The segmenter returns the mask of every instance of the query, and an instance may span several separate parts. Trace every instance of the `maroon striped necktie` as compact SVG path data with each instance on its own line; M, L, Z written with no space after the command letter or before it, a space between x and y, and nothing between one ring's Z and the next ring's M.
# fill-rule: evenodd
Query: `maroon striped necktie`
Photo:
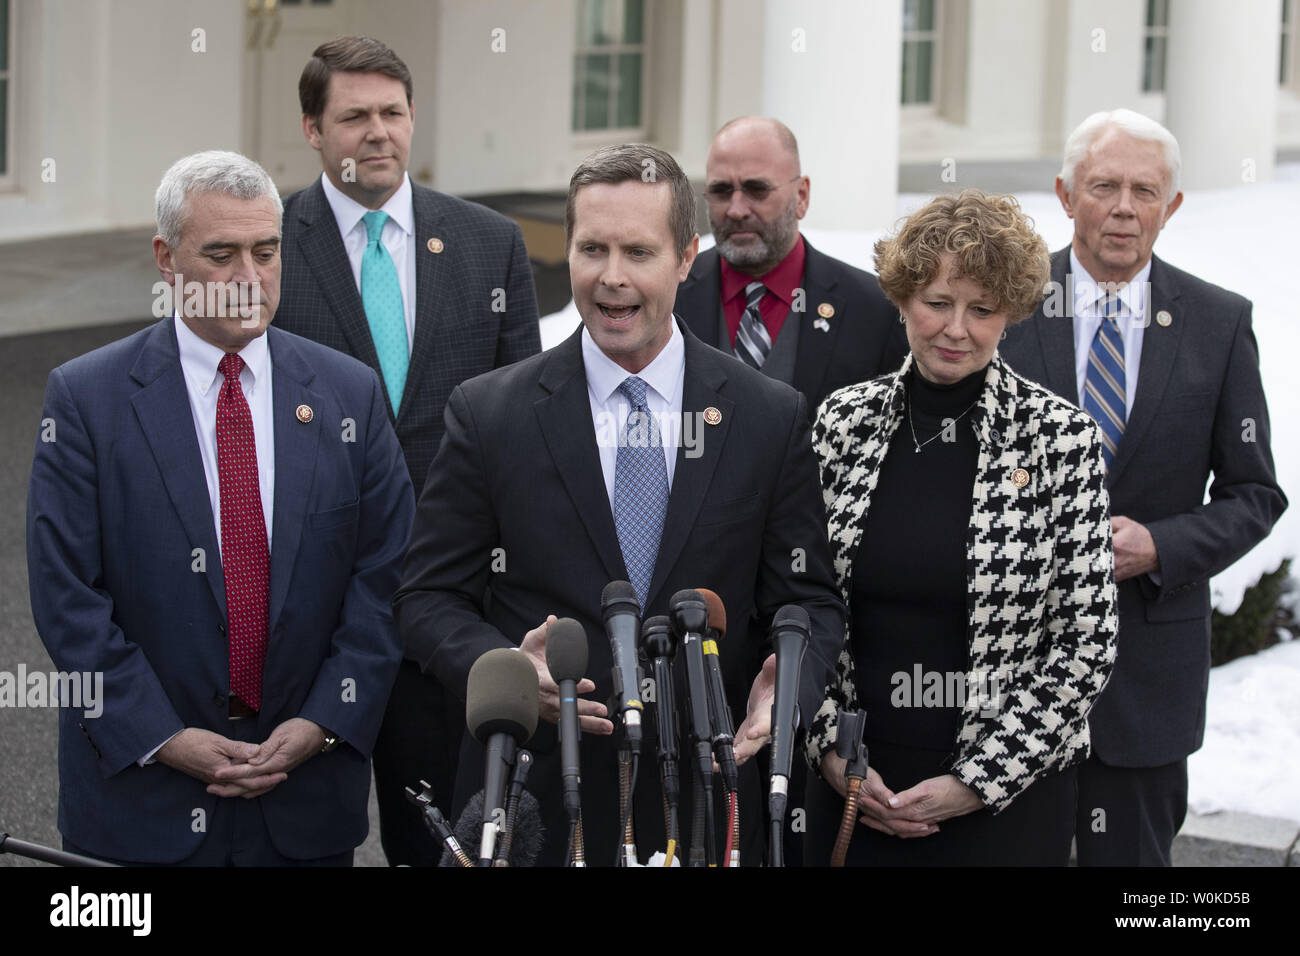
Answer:
M216 424L220 500L222 563L226 592L231 693L255 711L261 707L262 672L267 640L269 591L269 552L261 499L254 432L250 410L239 381L244 361L236 354L225 354L218 367L225 380L218 394Z

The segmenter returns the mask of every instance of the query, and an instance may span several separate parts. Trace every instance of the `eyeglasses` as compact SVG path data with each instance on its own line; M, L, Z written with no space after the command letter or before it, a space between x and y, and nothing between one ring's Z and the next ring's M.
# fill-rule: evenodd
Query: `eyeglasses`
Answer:
M774 185L764 180L756 179L746 180L740 184L739 189L750 202L759 203L767 199L774 191L799 180L803 178L801 174L783 183ZM708 203L723 204L729 203L736 189L732 184L719 182L709 185L703 192Z

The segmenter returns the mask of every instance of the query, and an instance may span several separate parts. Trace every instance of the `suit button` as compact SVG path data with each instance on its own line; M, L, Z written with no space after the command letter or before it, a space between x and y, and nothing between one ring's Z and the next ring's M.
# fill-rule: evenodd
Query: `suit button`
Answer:
M226 633L226 629L224 625L219 623L217 626L218 633L224 636Z
M227 698L219 692L214 693L212 700L214 707L218 709L223 709L227 707Z

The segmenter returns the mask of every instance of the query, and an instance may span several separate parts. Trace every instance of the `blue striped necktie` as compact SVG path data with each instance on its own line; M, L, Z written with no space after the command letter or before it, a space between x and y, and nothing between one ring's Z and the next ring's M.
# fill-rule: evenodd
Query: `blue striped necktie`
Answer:
M404 307L397 272L391 256L381 241L383 229L389 217L384 211L369 211L363 217L367 231L367 245L364 251L361 269L361 298L395 419L397 416L407 375L409 355Z
M746 308L741 320L733 350L736 356L756 369L761 369L772 349L772 341L760 314L759 306L767 291L765 285L759 281L748 283L745 289L746 297Z
M1103 317L1090 349L1085 380L1084 408L1100 425L1103 435L1103 451L1106 468L1110 468L1126 426L1126 389L1124 351L1124 342L1115 318L1121 312L1122 304L1116 295L1097 302Z
M635 589L642 608L646 607L661 538L669 493L666 463L660 432L646 402L646 382L636 376L628 376L617 389L626 397L631 406L616 458L614 490L614 516L617 534L629 580Z

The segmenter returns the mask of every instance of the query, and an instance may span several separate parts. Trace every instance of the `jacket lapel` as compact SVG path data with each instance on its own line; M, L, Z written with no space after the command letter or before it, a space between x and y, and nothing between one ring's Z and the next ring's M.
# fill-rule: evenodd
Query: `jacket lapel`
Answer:
M324 406L320 394L307 388L315 373L290 338L272 327L267 333L272 364L272 408L275 450L273 529L271 541L268 635L273 636L279 615L284 605L299 547L308 503L313 500L313 485L320 431L325 425L318 414L307 424L298 420L296 410L300 404L319 409Z
M349 344L352 354L374 369L379 370L379 364L362 303L336 221L319 179L304 195L298 213L302 227L298 241L301 252Z
M1051 277L1055 289L1061 290L1061 298L1056 300L1061 306L1061 315L1050 315L1041 312L1036 324L1044 361L1047 387L1074 404L1078 405L1078 393L1074 345L1073 311L1074 307L1072 285L1068 282L1069 247L1053 255L1051 262Z
M719 255L715 247L699 254L690 272L679 288L674 309L675 314L682 316L694 335L706 344L713 346L721 341L720 272Z
M1151 296L1146 305L1146 321L1140 358L1137 388L1132 409L1108 476L1108 486L1113 486L1142 443L1144 435L1161 404L1170 380L1185 323L1178 309L1179 289L1157 258L1153 256L1150 276ZM1167 327L1152 320L1159 310L1168 311L1173 319Z
M447 284L455 278L448 274L445 255L430 251L429 242L433 237L447 243L447 237L438 234L442 218L437 193L412 185L415 227L415 259L416 267L415 316L413 343L401 405L401 413L409 413L415 394L424 378L424 370L431 360L439 326L447 318L441 304L445 302L463 302L465 298Z
M557 471L605 569L607 580L626 579L627 575L618 541L598 451L581 350L581 327L552 351L539 379L539 385L547 394L534 403L533 407L542 435Z
M795 389L808 396L820 395L844 322L849 320L844 298L835 291L837 280L832 270L826 268L826 257L815 249L805 240L805 266L802 284L805 295L803 311L792 313L800 323L798 350L792 384ZM829 316L821 316L819 309L823 304L831 307ZM815 414L816 407L809 410Z
M145 438L151 449L171 502L193 547L202 548L205 556L206 579L223 617L226 612L224 580L209 493L184 376L181 368L173 319L167 318L156 324L129 375L143 387L132 396L131 402Z
M682 429L694 428L700 454L695 457L687 456L686 441L679 442L672 485L654 572L648 594L652 605L681 553L692 530L722 454L733 417L734 403L719 393L727 378L721 353L703 344L689 330L682 328L685 344L685 366L682 408ZM705 409L714 407L722 414L718 425L700 426ZM700 431L702 427L708 429L707 436Z

